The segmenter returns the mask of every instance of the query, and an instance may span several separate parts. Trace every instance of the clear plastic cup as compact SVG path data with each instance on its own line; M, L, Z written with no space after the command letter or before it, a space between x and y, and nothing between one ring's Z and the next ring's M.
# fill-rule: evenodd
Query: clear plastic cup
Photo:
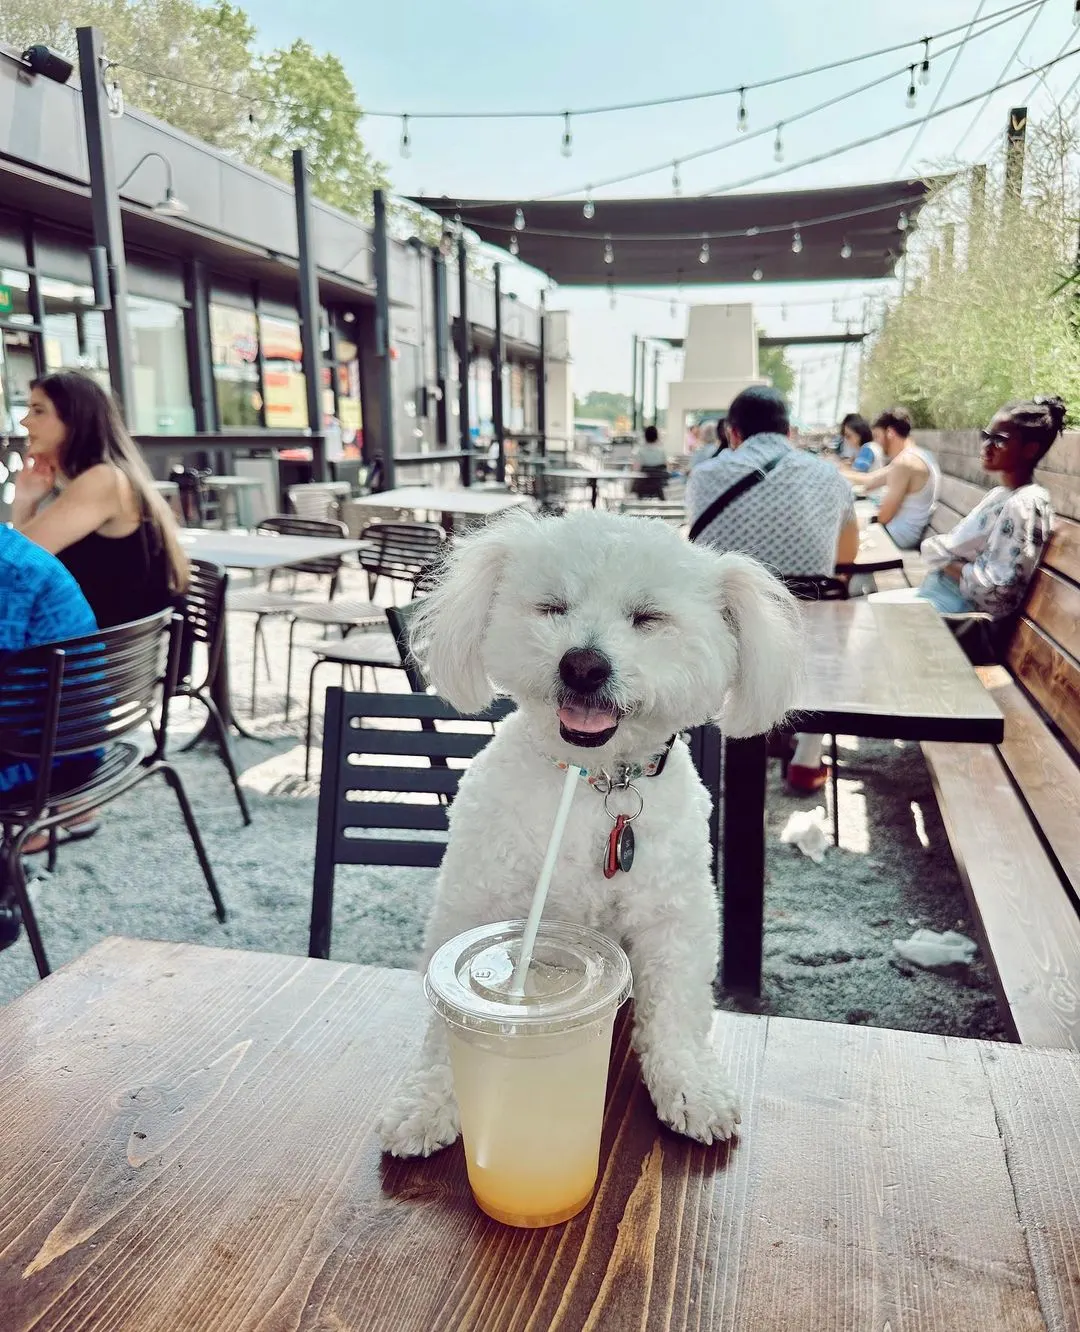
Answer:
M597 931L557 921L542 921L522 998L510 992L525 922L511 921L477 927L448 941L431 957L424 988L432 1007L448 1022L451 1059L469 1179L475 1199L483 1211L500 1222L520 1227L543 1227L565 1221L583 1209L592 1198L597 1176L606 1084L614 1018L631 990L630 963L621 947Z

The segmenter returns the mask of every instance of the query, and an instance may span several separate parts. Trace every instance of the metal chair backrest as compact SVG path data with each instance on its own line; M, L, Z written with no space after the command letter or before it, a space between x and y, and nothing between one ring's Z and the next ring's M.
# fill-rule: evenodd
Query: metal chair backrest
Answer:
M429 684L418 662L411 652L410 645L411 624L417 608L422 603L418 599L401 606L390 606L386 608L387 619L401 658L403 669L412 690L417 693L426 693Z
M437 867L445 854L448 806L458 789L462 769L435 765L435 760L471 760L492 738L491 727L450 730L446 726L500 720L513 711L514 703L502 699L481 716L465 716L434 695L416 693L405 695L352 693L333 686L327 690L314 874L309 956L329 957L333 892L337 864ZM419 837L402 837L402 833L420 833Z
M154 728L157 741L154 758L163 754L169 699L175 687L183 627L183 620L170 608L145 619L88 635L5 655L0 661L0 752L19 758L38 761L37 798L39 809L46 803L54 758L82 754L105 746L152 720L160 699L162 716Z
M445 532L439 525L432 523L410 522L378 522L365 527L360 538L370 544L360 552L360 563L371 575L407 580L415 584L442 556L445 540Z
M349 483L353 496L361 494L367 489L372 466L358 459L329 460L328 465L332 480Z
M193 559L190 563L188 585L182 601L181 610L184 620L184 633L179 676L184 688L204 687L215 677L224 643L223 624L228 578L226 571L218 565L203 560ZM202 643L207 648L207 667L205 678L195 687L190 679L192 667L191 650L195 643Z
M292 515L277 515L263 519L255 531L261 535L274 535L308 537L326 539L347 539L348 533L344 523L327 519L315 519ZM319 557L289 566L289 571L308 573L330 577L335 583L340 573L343 555L337 554L324 557Z
M848 599L848 585L846 581L832 576L798 575L782 575L781 580L793 596L801 600L820 601Z
M337 520L340 511L339 498L335 493L316 484L307 484L290 487L288 491L288 502L296 516L321 520Z

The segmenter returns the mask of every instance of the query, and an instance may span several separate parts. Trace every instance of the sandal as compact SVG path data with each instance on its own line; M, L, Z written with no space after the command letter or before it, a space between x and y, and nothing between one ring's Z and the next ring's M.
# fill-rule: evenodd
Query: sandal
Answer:
M100 821L96 819L87 819L70 825L60 825L57 831L57 847L87 839L95 835L100 827ZM36 834L25 843L20 854L25 856L43 853L49 849L50 835L48 830Z

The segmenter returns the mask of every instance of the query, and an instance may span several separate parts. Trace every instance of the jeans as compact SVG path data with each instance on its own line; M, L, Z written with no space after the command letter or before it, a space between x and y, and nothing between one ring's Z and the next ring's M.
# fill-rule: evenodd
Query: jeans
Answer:
M938 612L944 614L969 612L977 609L975 605L962 594L956 582L949 578L941 570L932 570L926 575L918 592L919 598L928 600Z

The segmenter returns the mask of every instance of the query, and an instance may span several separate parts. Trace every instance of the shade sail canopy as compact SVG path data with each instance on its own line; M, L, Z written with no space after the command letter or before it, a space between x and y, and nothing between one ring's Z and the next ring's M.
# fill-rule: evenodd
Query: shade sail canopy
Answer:
M485 242L509 251L514 237L520 260L547 274L556 283L573 286L624 285L735 284L756 280L780 282L880 279L891 275L930 186L922 179L824 189L708 197L595 200L591 219L580 201L504 201L417 197L412 201L450 220L458 219Z

